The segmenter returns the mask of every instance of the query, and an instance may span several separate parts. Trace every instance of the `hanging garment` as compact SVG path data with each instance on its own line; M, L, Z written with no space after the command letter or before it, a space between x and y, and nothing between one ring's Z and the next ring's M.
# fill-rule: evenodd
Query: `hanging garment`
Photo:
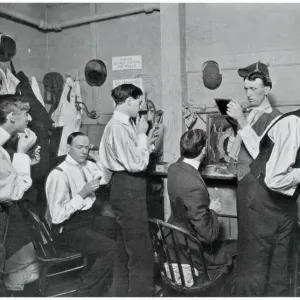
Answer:
M67 154L67 139L69 135L73 132L79 131L81 125L82 117L82 111L80 110L78 111L76 107L76 101L82 101L80 90L80 86L78 76L74 82L71 78L67 78L61 98L57 109L53 112L51 116L55 127L63 126L63 130L58 152L58 156L65 155Z
M16 92L16 88L20 81L14 76L9 68L7 68L4 70L0 68L0 82L1 80L0 87L0 95L13 94L17 93Z
M28 78L23 71L17 72L17 77L20 81L18 88L23 98L27 99L29 101L31 109L30 108L30 113L32 120L27 126L37 135L37 139L36 144L41 146L40 152L41 158L39 164L32 167L32 178L34 182L44 182L45 178L48 174L51 168L49 160L49 141L52 133L53 125L52 126L53 121L51 120L50 116L45 108L36 97L32 89Z
M40 91L38 83L35 76L33 76L32 79L31 83L31 87L36 97L43 106L45 107L45 104Z

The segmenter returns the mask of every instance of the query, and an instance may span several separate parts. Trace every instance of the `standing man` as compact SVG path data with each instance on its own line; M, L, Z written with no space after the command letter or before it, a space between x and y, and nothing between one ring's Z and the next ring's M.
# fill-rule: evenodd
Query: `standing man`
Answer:
M54 236L58 246L67 251L77 251L85 254L85 255L94 257L95 261L82 282L80 282L77 292L77 296L101 296L104 294L111 283L112 277L113 264L115 253L115 241L108 236L107 232L98 232L101 228L98 223L101 220L95 216L93 207L96 199L95 191L99 188L100 184L105 184L110 180L102 170L99 161L99 155L94 155L91 157L97 161L96 163L87 160L87 156L89 151L89 138L84 134L80 132L73 132L67 139L67 148L68 154L65 160L49 174L46 183L46 192L48 204Z
M112 285L113 296L143 296L151 297L153 290L153 257L152 246L149 233L147 208L146 203L146 185L145 170L149 161L149 155L154 146L151 146L146 135L148 128L148 124L144 118L139 118L138 113L142 102L141 98L143 94L141 89L131 84L122 84L112 90L111 95L116 105L112 118L108 123L104 131L100 145L100 153L101 161L106 168L113 172L110 201L119 227L117 243L117 254L115 264L113 287ZM132 118L136 118L136 124L132 123Z
M257 152L260 137L266 128L274 118L278 117L281 113L276 109L272 107L267 97L272 87L272 84L267 66L261 62L257 62L245 68L238 70L239 75L244 78L244 87L249 104L250 112L246 118L244 115L241 107L237 102L231 101L228 105L228 109L227 114L237 121L239 128L244 130L239 130L230 152L229 156L237 161L237 170L238 180L240 181L250 170L249 166L258 153Z
M288 257L291 234L294 228L297 210L296 205L296 200L299 194L300 172L299 173L300 161L299 149L300 145L300 110L287 114L273 120L259 139L252 132L250 126L246 124L238 133L243 137L247 136L247 140L243 139L253 155L254 159L250 166L250 171L239 183L237 193L238 234L237 277L236 292L238 296L288 296L289 283L288 278ZM265 77L257 71L247 75L244 80L245 87L249 100L254 100L258 95L262 98L268 94L270 88L263 84ZM228 114L236 119L242 119L237 106L228 104Z

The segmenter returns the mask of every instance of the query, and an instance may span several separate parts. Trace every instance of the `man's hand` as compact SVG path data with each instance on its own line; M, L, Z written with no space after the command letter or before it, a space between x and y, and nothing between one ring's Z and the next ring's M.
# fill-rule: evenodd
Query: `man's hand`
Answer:
M248 124L246 119L243 113L242 106L241 108L240 104L234 101L230 101L228 105L227 103L227 115L236 120L239 124L241 128L243 128Z
M160 134L160 125L153 127L149 132L148 138L149 142L149 145L151 145L155 143L155 142L158 138Z
M82 189L78 194L84 199L93 192L97 190L100 186L101 175L99 178L92 180L85 184L85 185Z
M145 133L145 135L147 131L149 126L148 123L143 116L141 117L138 116L136 119L136 123L137 131L138 134Z
M40 161L40 148L42 147L38 146L35 151L34 151L32 156L31 159L31 165L34 165L39 163Z
M22 153L26 154L29 149L35 144L37 137L35 133L28 128L27 127L24 131L24 133L19 133L19 138L18 142L17 151L18 153Z
M214 198L216 199L212 199L209 206L209 209L213 210L217 213L220 213L222 211L222 207L220 202L220 198Z

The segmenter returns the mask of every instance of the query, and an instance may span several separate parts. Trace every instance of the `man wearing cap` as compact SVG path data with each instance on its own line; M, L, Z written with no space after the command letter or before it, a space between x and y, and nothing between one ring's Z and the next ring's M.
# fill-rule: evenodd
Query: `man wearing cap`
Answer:
M272 83L269 76L269 72L267 66L260 61L245 68L237 70L239 75L244 78L244 87L249 105L250 113L246 118L241 107L236 101L231 101L228 105L228 109L227 114L235 120L237 121L239 129L235 140L229 154L232 159L237 161L237 173L239 182L250 170L249 165L256 156L259 143L259 138L262 134L270 122L281 114L278 110L272 107L267 97L268 94L272 87Z
M142 101L141 97L143 93L141 89L131 84L123 84L113 89L111 94L116 104L112 119L108 123L105 128L100 145L100 156L102 164L113 173L110 200L119 228L117 242L117 256L115 262L114 277L112 289L113 296L150 297L153 292L153 253L149 230L146 200L146 182L145 171L149 162L149 156L153 148L146 135L148 128L148 124L144 118L137 117ZM136 118L136 125L133 121L132 118Z
M237 193L238 240L236 296L288 296L288 260L289 246L296 216L296 200L299 193L297 186L300 181L299 170L295 168L300 166L298 162L299 156L298 152L300 145L299 136L300 124L299 111L282 116L273 112L273 118L264 120L265 129L259 137L254 127L256 123L252 127L243 116L240 106L232 102L228 106L228 115L237 120L240 128L238 134L242 139L247 150L254 160L250 164L249 169L239 182ZM266 97L270 90L271 84L269 77L263 71L254 71L244 77L244 85L250 104L259 102L263 105L270 105ZM254 113L252 120L256 117Z

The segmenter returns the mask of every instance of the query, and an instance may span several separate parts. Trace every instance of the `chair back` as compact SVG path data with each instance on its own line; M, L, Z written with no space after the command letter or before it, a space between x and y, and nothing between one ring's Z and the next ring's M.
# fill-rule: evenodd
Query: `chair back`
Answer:
M188 232L186 230L157 219L149 219L149 224L150 232L155 258L155 262L159 267L164 284L171 285L173 289L177 287L181 290L186 288L191 289L191 287L201 283L202 284L210 280L205 261L203 248L201 242L199 241ZM196 252L197 259L201 261L202 267L200 276L197 276L197 267L195 264L195 254ZM187 282L187 276L185 276L186 268L187 265L189 268L189 272L190 282ZM182 251L185 252L184 262L182 259Z
M19 204L24 218L28 227L37 256L37 258L42 259L49 259L58 257L54 242L54 241L51 235L50 230L47 223L40 220L38 216L33 210L29 208L25 201L21 201Z

